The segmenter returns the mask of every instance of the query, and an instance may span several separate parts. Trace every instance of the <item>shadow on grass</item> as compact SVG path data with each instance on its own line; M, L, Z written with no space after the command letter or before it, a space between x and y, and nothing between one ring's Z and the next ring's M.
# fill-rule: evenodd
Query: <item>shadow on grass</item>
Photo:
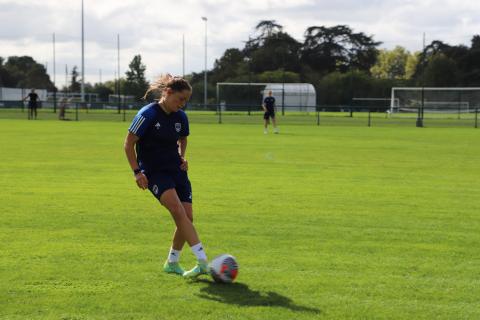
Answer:
M271 291L266 292L256 291L251 289L245 284L240 283L226 284L222 284L202 279L197 281L205 285L205 286L200 289L199 297L206 299L223 303L239 305L240 306L261 306L280 307L295 311L308 312L317 314L322 313L320 309L303 306L295 304L290 298Z

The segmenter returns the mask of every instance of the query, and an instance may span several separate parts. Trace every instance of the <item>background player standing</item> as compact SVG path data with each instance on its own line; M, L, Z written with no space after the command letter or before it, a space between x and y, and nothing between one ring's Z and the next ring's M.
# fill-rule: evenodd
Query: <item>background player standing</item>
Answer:
M24 102L27 99L29 99L28 106L28 119L37 119L37 112L38 104L37 100L39 100L39 96L35 93L35 89L32 88L30 93L25 97L23 99Z
M267 96L264 100L262 107L265 113L264 114L264 133L266 134L268 133L268 129L269 119L271 118L274 129L274 133L278 134L279 133L278 129L276 125L275 114L276 108L275 103L275 99L272 95L272 91L269 91Z

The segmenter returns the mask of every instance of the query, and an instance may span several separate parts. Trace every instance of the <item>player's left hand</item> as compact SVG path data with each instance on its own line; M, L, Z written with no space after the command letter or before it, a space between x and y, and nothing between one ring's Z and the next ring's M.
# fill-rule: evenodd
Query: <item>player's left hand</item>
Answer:
M182 157L181 158L182 164L181 162L180 168L181 170L186 171L188 170L188 161Z

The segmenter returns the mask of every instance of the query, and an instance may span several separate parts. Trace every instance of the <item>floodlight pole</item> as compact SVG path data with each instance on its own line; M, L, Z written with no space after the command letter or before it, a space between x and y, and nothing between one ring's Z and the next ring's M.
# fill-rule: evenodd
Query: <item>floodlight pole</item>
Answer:
M68 66L69 65L65 64L65 90L64 95L68 100L68 93L69 89L67 88L69 87L68 82Z
M475 111L475 128L478 128L478 108L476 108Z
M248 90L247 108L247 112L250 117L251 111L252 102L251 91L251 81L251 60L248 56L244 58L244 60L247 64L248 76L248 85L247 92ZM249 36L249 40L250 42L250 38Z
M285 59L286 61L285 53L283 50L282 57L282 116L286 115L285 114Z
M205 23L205 57L204 76L204 107L206 110L207 104L207 21L208 21L207 17L202 17L202 19Z
M54 94L54 105L53 112L56 113L57 102L56 91L57 93L56 82L56 66L55 47L55 33L53 33L53 38L52 36L53 44L53 76Z
M185 75L185 36L183 33L182 38L182 76L184 79Z
M120 37L118 33L117 36L117 68L118 84L117 82L118 89L117 94L118 92L118 113L120 113L121 109L121 102L120 97L121 99L120 92L120 78L121 80L120 73Z
M417 119L416 123L416 127L423 127L422 111L424 107L424 91L425 93L423 80L422 78L422 82L421 99L421 105L418 109Z
M286 115L285 114L285 69L283 69L282 84L282 116Z
M84 70L84 1L82 0L81 3L81 56L82 70L81 89L81 102L84 103L85 101L85 94L84 79L85 75Z
M425 93L425 46L425 33L423 33L423 43L422 64L422 79L421 102L421 106L418 110L417 120L416 123L416 127L423 127L423 113L424 109Z

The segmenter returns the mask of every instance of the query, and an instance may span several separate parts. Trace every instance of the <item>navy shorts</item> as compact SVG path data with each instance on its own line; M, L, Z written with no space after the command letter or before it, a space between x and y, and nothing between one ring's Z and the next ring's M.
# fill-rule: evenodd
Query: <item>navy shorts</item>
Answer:
M180 200L184 202L192 203L192 191L191 184L188 178L187 172L180 170L176 171L161 171L149 174L147 174L148 183L148 187L151 192L159 201L161 196L166 190L174 188L175 189Z
M275 113L274 111L270 112L268 111L264 113L264 119L267 120L271 117L273 120L275 117Z

